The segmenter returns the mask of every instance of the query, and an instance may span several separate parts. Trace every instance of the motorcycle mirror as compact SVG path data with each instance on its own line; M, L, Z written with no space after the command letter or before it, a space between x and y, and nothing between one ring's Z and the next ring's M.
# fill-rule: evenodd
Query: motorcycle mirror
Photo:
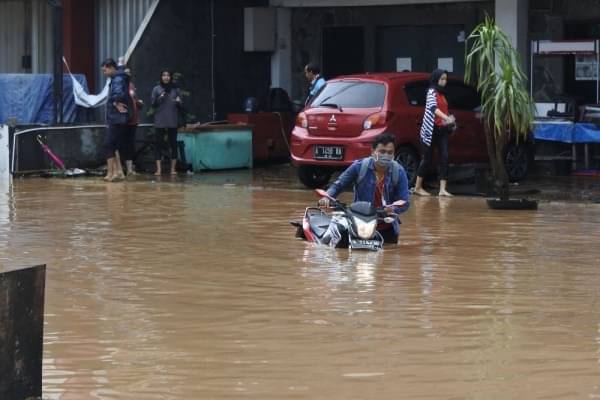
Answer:
M335 201L336 199L330 196L325 190L321 189L315 189L315 192L321 197L325 197L332 201Z

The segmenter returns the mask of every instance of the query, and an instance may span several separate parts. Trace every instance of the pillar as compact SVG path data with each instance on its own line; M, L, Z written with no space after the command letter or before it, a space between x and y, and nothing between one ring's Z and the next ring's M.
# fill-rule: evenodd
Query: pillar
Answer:
M292 19L292 10L288 8L278 8L276 14L276 49L271 58L271 87L280 87L287 91L291 97L292 81L292 67L291 63L292 57L291 41Z

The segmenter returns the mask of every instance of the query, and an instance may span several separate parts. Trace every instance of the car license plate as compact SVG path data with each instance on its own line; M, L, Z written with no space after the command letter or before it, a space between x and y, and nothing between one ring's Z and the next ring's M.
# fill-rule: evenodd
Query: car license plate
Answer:
M322 146L318 145L314 147L314 158L318 160L343 160L344 154L344 148L341 146Z
M353 249L357 249L378 250L382 248L382 242L378 240L371 240L355 239L351 239L350 242L350 247Z

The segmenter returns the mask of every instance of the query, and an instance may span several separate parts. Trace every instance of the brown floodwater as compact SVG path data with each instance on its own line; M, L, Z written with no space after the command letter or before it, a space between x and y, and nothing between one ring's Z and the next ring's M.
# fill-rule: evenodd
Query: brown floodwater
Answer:
M131 182L106 184L97 179L31 179L15 181L11 190L0 191L0 264L7 268L46 263L47 270L43 381L44 399L522 399L600 399L600 253L598 249L600 204L543 202L537 212L497 212L487 209L482 198L413 198L411 209L404 215L400 243L375 254L320 248L294 238L288 220L297 218L316 197L276 174L271 177L247 171L159 181L144 176Z

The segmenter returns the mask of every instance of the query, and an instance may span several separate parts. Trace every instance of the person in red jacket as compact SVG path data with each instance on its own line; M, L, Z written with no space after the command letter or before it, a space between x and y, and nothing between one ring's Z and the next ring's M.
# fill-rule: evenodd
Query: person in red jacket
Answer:
M430 194L422 188L424 177L431 163L434 147L438 147L440 161L439 162L439 177L440 181L439 196L452 196L447 190L448 164L448 137L455 125L455 117L449 114L448 103L444 94L448 76L447 70L436 69L432 73L430 79L430 86L427 94L425 110L423 121L420 133L422 146L422 158L417 172L417 176L414 193L423 196L429 196Z
M139 123L139 113L144 104L142 100L138 98L135 85L131 81L131 71L129 68L125 68L125 73L130 77L129 90L129 96L131 97L132 109L132 115L126 126L121 143L120 152L125 161L126 166L127 176L136 175L133 163L133 159L135 154L135 138L137 126Z

